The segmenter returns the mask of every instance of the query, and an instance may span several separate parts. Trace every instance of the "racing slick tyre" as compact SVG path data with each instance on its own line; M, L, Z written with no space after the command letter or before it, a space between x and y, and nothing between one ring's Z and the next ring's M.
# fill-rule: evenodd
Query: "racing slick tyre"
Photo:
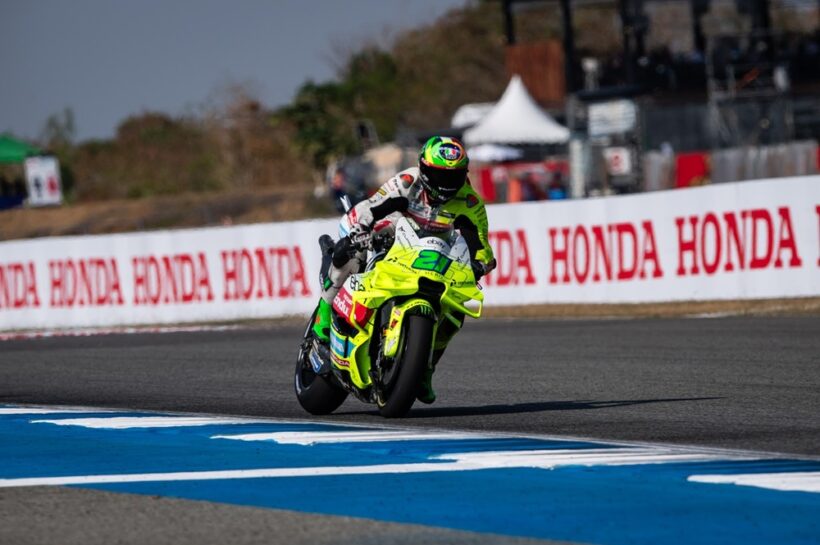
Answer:
M433 340L434 322L428 317L417 315L406 316L406 321L404 325L402 354L383 378L384 395L385 401L378 404L380 415L390 418L404 416L411 408L416 398L417 391L429 362Z

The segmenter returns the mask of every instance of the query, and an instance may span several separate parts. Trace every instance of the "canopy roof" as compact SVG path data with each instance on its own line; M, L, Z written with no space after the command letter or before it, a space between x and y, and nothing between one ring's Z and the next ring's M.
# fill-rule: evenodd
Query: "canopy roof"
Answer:
M4 135L0 135L0 163L16 163L24 161L26 157L40 154L39 150L23 142Z
M518 148L496 144L482 144L467 149L468 155L472 160L483 162L498 162L516 160L522 157L524 152Z
M476 125L464 133L464 142L471 146L485 143L502 144L553 144L566 142L569 138L569 131L551 118L531 97L519 76L515 75L511 80L502 97L491 111Z
M451 126L455 128L465 129L475 125L487 116L487 115L495 106L496 102L488 102L486 103L478 103L464 104L457 109L451 121Z

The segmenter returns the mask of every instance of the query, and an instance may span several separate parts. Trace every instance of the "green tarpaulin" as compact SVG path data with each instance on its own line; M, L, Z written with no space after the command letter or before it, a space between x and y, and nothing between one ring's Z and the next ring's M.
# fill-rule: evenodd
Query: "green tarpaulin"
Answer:
M38 155L41 151L23 142L4 135L0 135L0 163L18 163L24 161L26 157Z

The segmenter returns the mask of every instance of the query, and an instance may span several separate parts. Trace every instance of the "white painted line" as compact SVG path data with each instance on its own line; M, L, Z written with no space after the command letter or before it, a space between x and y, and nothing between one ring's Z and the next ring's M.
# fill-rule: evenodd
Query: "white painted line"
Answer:
M486 439L493 436L465 433L420 432L385 430L375 430L371 431L333 431L311 432L279 432L230 435L216 435L211 439L227 439L245 441L271 441L281 444L287 444L307 446L317 444L358 443L423 440L427 441L436 440L440 441L474 439Z
M379 465L281 468L267 468L263 469L111 475L97 475L0 479L0 488L149 482L243 479L361 475L372 474L397 474L466 471L489 469L532 468L550 469L561 466L620 465L712 460L718 457L699 454L652 453L646 449L614 449L610 452L588 452L581 450L560 450L528 451L503 451L487 453L462 453L437 456L432 459L453 461L436 463L384 464Z
M109 410L105 410L78 408L50 408L28 407L0 407L0 415L15 415L36 414L83 413L87 413L91 412L96 413L101 413L116 412Z
M641 448L615 448L611 449L564 449L542 450L451 453L434 456L430 459L449 460L489 468L530 468L551 469L562 466L571 466L575 465L590 466L640 465L647 464L690 462L697 461L728 460L728 457L702 453L678 452L665 449Z
M608 438L567 435L534 434L494 431L482 431L481 435L491 439L527 439L565 442L569 441L589 443L597 447L658 448L691 453L712 455L724 459L794 459L820 461L820 456L769 451L742 450L690 445L680 445L639 441L630 441ZM237 416L232 417L216 414L175 412L176 417L227 418L234 418L249 423L262 423L276 425L312 425L319 424L334 427L357 428L364 430L382 430L412 432L449 433L457 434L465 432L461 430L450 430L446 428L401 426L394 424L368 424L325 419L289 419L273 417L254 418ZM76 411L98 413L155 412L150 410L137 408L116 408L37 406L36 409L53 409L55 413ZM13 405L12 409L25 408ZM168 412L156 412L168 416Z
M51 420L35 420L31 423L42 423L63 426L76 426L88 428L103 429L161 428L218 425L263 424L270 424L271 420L260 420L236 418L193 417L181 416L145 416L143 417L83 418Z
M738 474L730 475L726 474L716 475L692 475L686 480L693 482L716 484L731 484L743 486L751 486L782 491L796 491L814 493L820 493L820 472L786 472L784 473Z
M103 335L132 334L156 334L190 332L215 332L235 330L243 327L236 325L223 325L221 326L178 326L156 327L125 327L105 328L71 329L43 330L10 332L0 333L0 341L28 340L58 337L85 337Z
M454 471L472 469L482 469L464 464L430 463L419 463L417 464L391 464L364 466L306 467L296 468L273 468L246 470L232 470L166 473L76 476L34 478L0 479L0 488L103 484L145 482L188 481L240 479L327 476L432 472L443 471Z

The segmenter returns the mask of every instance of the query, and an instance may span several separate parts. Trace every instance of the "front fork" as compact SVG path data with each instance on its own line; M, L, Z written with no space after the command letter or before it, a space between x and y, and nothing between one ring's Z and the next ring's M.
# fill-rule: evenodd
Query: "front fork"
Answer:
M375 344L376 350L371 352L371 366L369 374L373 385L372 394L372 401L382 406L386 401L383 390L385 373L389 372L393 365L399 364L396 360L400 357L405 344L415 340L403 337L404 321L408 315L420 315L429 316L434 324L434 328L438 327L438 316L431 303L423 299L411 299L397 304L393 301L389 301L382 309L374 324L373 339L377 338L381 341ZM432 354L435 347L430 347L430 357L427 362L428 366L432 365ZM434 329L434 339L436 334Z
M390 310L390 314L386 324L382 325L382 338L381 355L388 358L393 358L397 355L400 344L400 339L403 325L405 317L412 314L430 316L437 325L438 317L435 310L429 302L423 299L411 299L395 306Z

